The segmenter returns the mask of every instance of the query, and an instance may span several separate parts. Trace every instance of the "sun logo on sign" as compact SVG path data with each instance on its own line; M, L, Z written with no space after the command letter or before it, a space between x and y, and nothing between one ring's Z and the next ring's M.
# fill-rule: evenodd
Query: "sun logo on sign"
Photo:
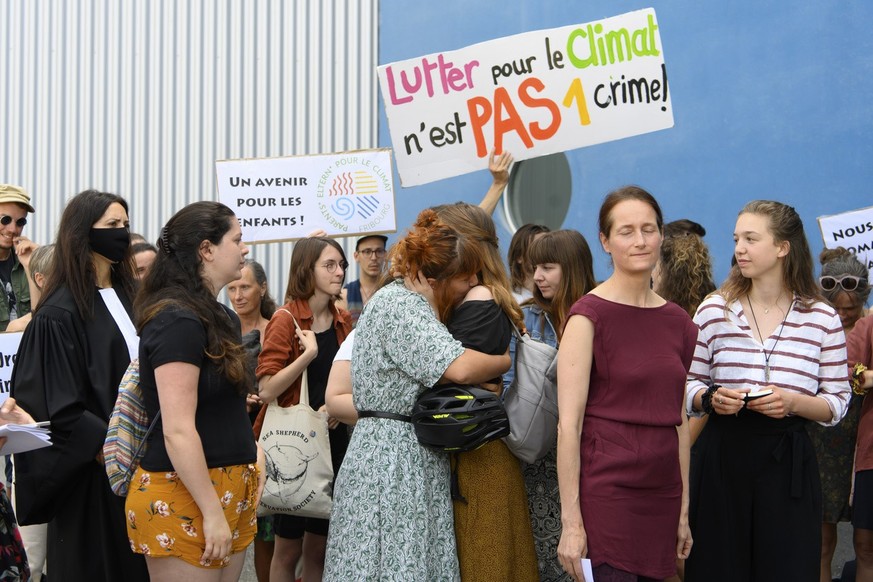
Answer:
M378 184L376 178L366 171L362 170L354 170L340 173L334 177L328 192L330 197L336 197L330 208L340 219L349 220L356 214L360 215L363 219L369 218L378 207L378 199L374 196L378 191Z

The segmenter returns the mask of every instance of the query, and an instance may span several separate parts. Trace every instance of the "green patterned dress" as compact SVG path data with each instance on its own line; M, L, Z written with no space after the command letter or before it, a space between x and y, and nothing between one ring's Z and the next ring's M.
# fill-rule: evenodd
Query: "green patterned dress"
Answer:
M343 464L336 478L324 576L326 582L345 582L351 580L385 580L433 582L460 580L454 534L448 456L423 448L417 441L412 425L402 421L364 417L357 423ZM449 365L463 353L463 348L436 318L424 298L395 282L380 290L368 303L357 324L352 357L353 400L356 408L410 415L417 396L438 381Z

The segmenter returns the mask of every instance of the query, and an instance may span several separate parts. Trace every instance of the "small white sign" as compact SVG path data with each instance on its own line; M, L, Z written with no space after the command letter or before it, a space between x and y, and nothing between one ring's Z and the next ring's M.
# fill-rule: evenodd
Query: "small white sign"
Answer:
M6 401L10 395L12 373L23 332L2 332L0 335L0 404Z
M873 206L839 214L819 217L818 221L825 247L831 249L839 247L844 247L854 254L869 269L873 269Z
M345 236L391 232L396 231L396 221L390 148L319 155L216 161L216 170L219 200L233 209L241 224L244 241L254 243L301 239L319 228L331 235Z

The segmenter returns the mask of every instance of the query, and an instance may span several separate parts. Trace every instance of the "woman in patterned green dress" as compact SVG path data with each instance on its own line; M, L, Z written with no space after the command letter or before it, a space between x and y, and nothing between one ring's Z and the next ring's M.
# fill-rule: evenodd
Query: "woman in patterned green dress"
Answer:
M412 424L398 420L368 417L358 420L343 465L336 479L324 581L370 580L437 581L459 580L449 483L450 473L448 455L423 448L416 439ZM351 399L355 409L409 415L419 394L441 380L474 385L501 374L509 367L509 356L490 356L464 348L448 332L423 296L409 290L399 280L384 286L368 303L358 322L352 360L352 393L335 397ZM413 278L424 277L433 288L439 306L453 304L478 282L475 274L480 267L475 245L444 225L432 210L424 210L411 230L390 250L393 272Z

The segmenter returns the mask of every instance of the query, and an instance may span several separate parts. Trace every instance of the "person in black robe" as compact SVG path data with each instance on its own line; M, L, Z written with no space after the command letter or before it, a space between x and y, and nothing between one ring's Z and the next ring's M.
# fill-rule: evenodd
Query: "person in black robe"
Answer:
M133 264L129 249L129 227L126 202L116 195L87 190L69 201L59 226L55 260L42 299L22 339L12 377L12 393L20 406L38 421L51 421L52 447L14 455L16 508L21 524L48 523L47 565L53 576L66 581L144 581L149 579L143 557L132 552L126 531L123 498L112 494L103 463L102 448L120 380L138 346L132 323L126 329L124 319L131 320L133 288ZM116 316L107 307L115 303Z

